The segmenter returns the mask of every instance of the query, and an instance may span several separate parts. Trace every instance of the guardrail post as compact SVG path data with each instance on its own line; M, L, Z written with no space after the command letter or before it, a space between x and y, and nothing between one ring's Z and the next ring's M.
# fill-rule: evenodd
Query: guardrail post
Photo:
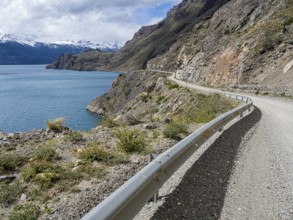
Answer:
M157 191L149 201L153 201L155 204L157 202L159 195L159 191ZM155 158L159 156L159 154L157 154L151 153L149 156L149 162L153 161Z

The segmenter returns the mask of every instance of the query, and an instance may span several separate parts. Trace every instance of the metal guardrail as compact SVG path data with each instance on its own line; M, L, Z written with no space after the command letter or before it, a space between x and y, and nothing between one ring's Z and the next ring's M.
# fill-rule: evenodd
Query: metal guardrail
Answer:
M159 189L190 156L205 142L214 134L220 130L230 121L237 117L242 115L246 110L250 110L253 104L252 100L250 98L233 94L223 93L221 94L247 103L221 115L203 126L154 159L154 160L126 182L119 188L82 218L82 220L127 220L132 219Z

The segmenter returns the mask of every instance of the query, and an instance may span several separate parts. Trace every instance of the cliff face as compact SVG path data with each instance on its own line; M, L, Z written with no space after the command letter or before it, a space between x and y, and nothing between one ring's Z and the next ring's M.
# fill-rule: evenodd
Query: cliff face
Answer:
M46 68L51 69L60 69L81 70L106 70L110 68L110 61L114 54L114 52L106 52L98 50L90 50L82 52L78 55L64 54L60 55L52 64L48 64Z
M159 67L165 68L172 65L176 71L178 78L186 78L191 81L214 86L228 87L244 89L261 89L271 91L278 93L284 92L292 95L293 79L293 70L288 68L293 58L292 47L293 44L292 39L293 1L267 1L235 0L229 2L217 10L210 19L204 20L195 25L193 30L172 46L168 52L148 62L148 66L155 69ZM169 58L172 54L176 54L173 60Z
M156 25L142 27L134 36L120 51L105 58L104 54L90 53L84 53L76 57L80 62L72 62L71 57L68 61L71 69L97 69L99 66L113 70L127 71L137 69L162 69L176 72L177 77L187 79L194 82L219 87L228 87L246 89L257 89L270 90L292 94L293 80L293 74L289 64L293 59L293 34L293 0L287 0L199 0L184 0L179 4L169 11L167 17ZM81 57L91 58L86 63Z

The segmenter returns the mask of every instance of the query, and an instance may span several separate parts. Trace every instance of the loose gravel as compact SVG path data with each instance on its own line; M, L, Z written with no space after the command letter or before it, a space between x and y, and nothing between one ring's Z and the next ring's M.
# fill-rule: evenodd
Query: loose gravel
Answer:
M135 218L135 220L151 219L155 220L164 219L216 219L220 217L229 180L233 170L239 149L240 144L246 136L248 131L260 120L260 112L257 110L236 123L234 121L230 123L222 134L218 133L207 143L200 148L170 179L159 191L159 199L157 203L148 203Z
M236 219L293 219L293 119L292 115L293 109L293 101L254 97L254 102L257 107L254 112L224 131L222 135L212 143L210 147L204 146L192 158L189 162L172 177L160 191L161 197L156 204L150 203L145 206L135 219L140 220L150 219L154 220L179 219L221 219L225 220Z

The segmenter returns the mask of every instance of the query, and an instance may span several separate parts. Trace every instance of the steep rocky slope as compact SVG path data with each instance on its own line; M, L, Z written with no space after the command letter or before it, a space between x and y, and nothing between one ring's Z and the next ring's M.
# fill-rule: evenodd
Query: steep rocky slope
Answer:
M178 78L182 78L199 83L219 87L224 87L270 91L275 93L292 95L293 79L292 75L293 43L292 39L293 21L293 0L287 0L229 0L184 0L179 4L169 11L167 17L156 25L142 27L122 49L104 61L99 59L100 55L92 55L93 59L87 65L86 69L96 69L101 66L114 70L125 71L144 68L175 71ZM84 69L83 64L75 61L90 54L84 53L74 59L74 64L69 67L75 69Z

